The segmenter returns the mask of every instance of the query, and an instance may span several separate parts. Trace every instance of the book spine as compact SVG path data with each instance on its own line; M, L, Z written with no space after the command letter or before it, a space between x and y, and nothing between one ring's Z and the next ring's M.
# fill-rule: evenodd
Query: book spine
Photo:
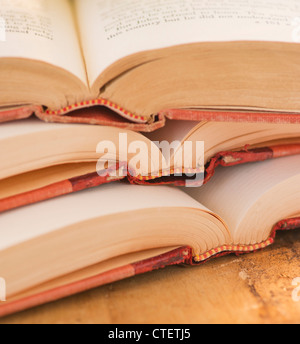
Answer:
M273 244L278 231L295 229L300 228L300 217L280 221L274 226L269 239L262 243L254 245L244 246L224 246L223 251L218 249L214 249L202 255L194 255L191 247L181 247L168 253L118 268L74 283L56 288L45 292L12 302L8 301L0 307L0 318L6 316L35 307L52 302L103 286L112 283L132 277L170 266L179 265L188 265L197 266L206 263L212 259L232 254L239 255L255 252Z
M154 179L142 176L136 176L128 171L126 177L127 163L118 163L117 169L111 169L98 174L97 172L65 180L34 190L16 195L6 198L0 199L0 213L38 202L61 196L82 190L121 180L126 179L132 184L145 185L165 185L186 186L186 177L177 177L173 175L166 177L163 175ZM203 180L200 185L208 183L213 176L217 167L220 166L226 167L253 162L257 162L287 156L300 154L300 144L296 145L289 145L277 146L248 150L245 147L245 150L236 152L221 152L214 157L206 166ZM195 185L200 182L196 178ZM199 171L195 169L195 174Z
M277 112L273 111L248 111L202 110L171 109L162 111L149 117L142 116L134 113L108 100L101 98L92 100L86 101L70 105L58 110L53 111L49 109L45 110L40 106L27 106L6 110L0 111L0 122L4 122L28 117L35 113L36 116L47 122L70 123L75 123L101 125L108 125L130 130L145 132L151 132L163 127L167 119L172 120L209 121L234 122L247 122L289 124L300 124L300 113ZM107 110L111 111L109 117ZM89 109L94 109L94 111L89 111Z
M265 111L247 111L205 110L195 110L173 109L161 111L161 115L164 115L167 119L172 120L178 120L207 121L230 122L266 123L289 124L300 124L300 113L269 112Z
M248 150L246 145L244 150L240 151L226 151L218 153L215 157L212 158L205 168L204 179L203 184L208 183L214 175L215 171L218 166L229 167L248 163L265 161L266 160L278 158L295 155L300 155L300 144L293 144L289 145L280 145L262 148ZM152 180L147 180L150 178L144 177L133 177L129 175L128 178L131 183L144 185L147 184L155 185L166 184L170 184L178 186L182 186L186 185L186 178L182 177L168 176L170 177L163 177ZM199 181L195 182L199 184ZM190 173L194 171L189 171Z
M164 127L166 121L163 115L158 115L155 120L148 123L147 121L133 121L131 116L122 116L116 112L112 111L110 108L103 106L96 105L88 108L78 109L72 109L69 113L59 114L51 111L47 112L36 112L35 115L42 120L46 122L63 123L88 124L106 126L111 126L122 129L135 131L140 132L152 132L161 128Z
M119 107L109 102L102 99L99 99L95 101L91 101L73 105L57 111L44 110L41 106L26 106L15 108L8 110L0 110L0 123L16 120L28 118L34 115L43 121L52 123L63 123L86 124L106 126L113 126L118 128L140 132L151 132L164 127L166 121L164 115L157 115L155 119L148 120L143 117L136 116L131 113L124 110L124 112L118 110Z
M206 169L205 183L209 182L209 181L214 175L215 171L218 166L228 167L248 163L255 162L259 162L267 160L272 159L300 154L300 144L293 144L289 145L278 145L269 147L247 150L247 145L243 151L233 152L220 152L211 160Z
M294 218L286 219L279 222L274 226L271 232L269 237L266 241L259 243L251 245L226 245L209 251L204 254L200 255L191 255L189 263L191 265L197 265L205 263L212 259L232 254L238 256L249 253L253 253L263 249L274 244L275 242L278 231L288 231L298 229L300 229L300 217L296 217Z

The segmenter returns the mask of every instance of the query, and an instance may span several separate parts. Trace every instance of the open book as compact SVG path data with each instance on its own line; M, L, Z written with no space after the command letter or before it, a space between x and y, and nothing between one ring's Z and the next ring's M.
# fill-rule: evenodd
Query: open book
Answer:
M26 1L0 0L0 120L4 121L28 117L33 113L47 121L104 124L109 124L141 131L151 131L163 126L166 119L245 121L299 123L300 103L300 60L300 10L298 0L262 0L254 4L249 0L227 2L219 0L213 2L189 0L118 0L114 1L94 0L30 0Z
M214 122L170 121L164 128L150 134L143 134L113 127L51 123L46 123L33 118L12 123L5 123L0 126L0 154L1 158L0 183L0 212L103 184L127 178L133 184L171 184L198 187L210 181L218 165L231 166L255 161L259 161L291 155L300 154L300 124L236 123Z
M1 241L0 246L0 273L6 287L6 302L0 303L0 316L2 316L64 297L104 284L170 265L187 263L196 265L214 257L231 253L239 254L256 251L273 243L277 230L300 227L300 159L296 157L284 157L286 158L238 166L232 169L221 168L217 172L217 178L202 188L181 190L170 186L152 187L134 186L121 182L90 190L4 213L0 218Z

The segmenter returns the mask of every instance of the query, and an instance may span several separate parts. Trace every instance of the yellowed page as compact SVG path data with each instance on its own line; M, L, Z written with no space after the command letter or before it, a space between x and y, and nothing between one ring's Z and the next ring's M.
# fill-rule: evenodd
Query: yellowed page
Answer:
M118 0L111 1L102 0L75 0L78 20L89 78L92 85L98 76L111 64L119 59L131 54L146 50L162 48L187 43L217 41L268 41L293 42L300 41L299 29L300 5L299 0L227 0L216 0L212 1L204 0Z
M246 243L239 240L250 240L256 237L256 243L260 239L264 240L267 238L260 238L260 232L263 232L263 226L269 222L271 218L276 218L275 222L270 225L273 226L278 221L283 220L281 212L292 212L286 216L290 217L298 212L293 210L293 206L300 210L299 202L291 206L289 199L293 194L300 195L300 187L299 183L292 183L293 190L290 194L286 194L288 189L288 181L300 175L300 160L299 156L292 156L290 157L270 160L262 162L246 164L234 167L218 168L214 177L207 185L197 189L186 189L187 193L206 206L212 211L221 216L228 226L233 237L237 241L242 244ZM239 233L239 227L244 220L250 209L256 209L256 213L247 225L250 229L250 233ZM272 190L281 190L276 193L273 199L266 199L264 196ZM267 209L272 214L261 213L261 209ZM278 214L274 214L274 208L279 208ZM268 228L269 233L273 228ZM238 232L239 238L235 238ZM260 223L257 227L256 223Z
M118 183L115 183L73 194L15 210L2 214L0 218L0 251L12 246L54 231L67 226L102 216L111 215L130 211L154 208L177 207L184 207L208 210L179 189L165 186L140 186Z
M16 122L9 122L1 124L0 129L0 142L7 139L16 138L23 135L33 135L40 132L45 132L52 130L61 129L65 129L73 126L69 124L51 123L46 123L40 120L35 117L33 117L24 120L20 120Z
M78 38L70 0L0 0L0 58L7 57L22 58L38 60L51 64L64 69L72 73L87 85L87 81L85 68Z
M127 161L130 168L134 170L138 173L147 176L152 170L154 174L159 171L160 151L152 142L148 140L140 133L119 128L95 125L96 126L85 124L79 125L55 123L46 123L35 118L5 123L0 126L0 155L2 158L2 163L0 171L0 179L2 179L51 166L69 163L95 162L95 167L101 170L106 169L105 164L108 160L113 162L120 161ZM140 148L144 150L143 154L138 153ZM97 164L97 161L102 163Z

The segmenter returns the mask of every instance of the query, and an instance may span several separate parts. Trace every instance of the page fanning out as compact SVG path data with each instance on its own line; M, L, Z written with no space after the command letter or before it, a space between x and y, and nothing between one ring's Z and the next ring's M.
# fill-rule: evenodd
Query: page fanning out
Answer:
M188 194L222 217L230 229L233 237L238 243L247 244L252 244L258 241L262 241L267 239L273 226L279 221L293 216L299 212L300 208L299 202L295 201L299 194L300 190L299 183L292 181L300 176L300 160L298 156L285 157L287 158L269 160L264 162L246 164L230 168L221 168L217 169L215 176L207 185L197 189L187 189ZM249 230L248 233L241 233L239 230L251 208L253 217L248 222L247 226Z
M87 84L85 67L78 38L70 1L66 0L0 0L0 58L6 57L23 58L40 60L64 69L70 72L80 79L85 84Z
M300 4L298 0L210 0L116 0L112 1L104 0L75 0L77 17L91 86L99 75L111 64L119 59L131 54L146 50L162 48L187 43L217 41L269 41L296 42L299 30Z

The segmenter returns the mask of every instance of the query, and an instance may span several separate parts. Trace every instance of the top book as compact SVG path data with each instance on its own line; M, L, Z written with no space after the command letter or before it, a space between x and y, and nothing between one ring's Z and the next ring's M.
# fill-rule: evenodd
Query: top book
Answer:
M124 126L133 123L131 129L150 131L164 125L164 119L219 120L281 122L300 122L300 44L300 5L298 0L261 0L254 3L250 0L225 1L189 0L91 0L87 1L81 0L0 0L0 121L27 117L33 113L46 121L79 122ZM85 109L95 105L102 105L93 109Z

